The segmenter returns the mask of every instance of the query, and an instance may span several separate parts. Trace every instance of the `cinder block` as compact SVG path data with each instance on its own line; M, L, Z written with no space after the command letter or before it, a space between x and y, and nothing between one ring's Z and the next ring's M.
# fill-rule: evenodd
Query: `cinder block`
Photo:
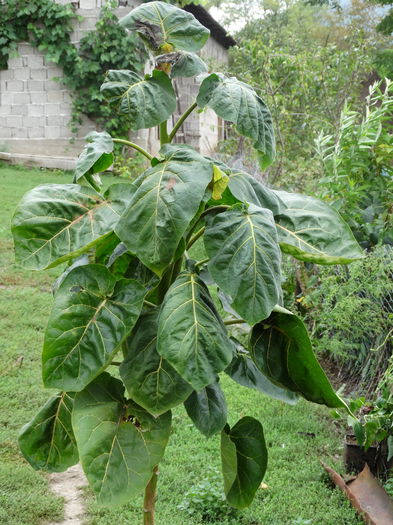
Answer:
M14 69L6 69L8 70L4 70L0 71L0 79L1 81L12 80L14 79Z
M1 105L12 105L13 103L13 94L11 93L2 92L4 93L0 93L0 97Z
M9 69L13 69L19 67L23 67L23 62L22 57L17 57L13 58L10 58L8 61L8 65Z
M7 127L0 126L0 139L11 138L11 129Z
M40 126L44 126L46 121L46 117L44 116L29 116L27 115L23 117L23 125L28 128L31 128Z
M47 69L43 67L41 68L31 68L30 71L30 78L33 80L46 80L47 78Z
M21 116L16 116L10 115L12 116L7 116L5 120L6 124L6 126L10 128L15 127L19 127L23 126L23 117Z
M24 84L22 81L18 80L8 80L10 81L6 81L6 87L7 91L9 91L16 92L14 91L20 92L24 90Z
M22 68L18 68L14 69L14 76L15 80L20 80L24 81L29 79L30 77L30 69L26 67Z
M11 134L12 138L27 138L27 129L25 128L11 128Z
M17 48L20 55L32 55L36 54L36 49L31 44L24 42L26 43L20 43Z
M64 115L60 114L58 115L51 115L46 117L46 125L49 126L63 126L65 118Z
M47 94L47 101L51 103L55 103L60 104L63 102L63 91L59 90L55 90L57 91L48 91Z
M66 102L70 103L72 101L72 97L70 92L68 90L64 90L63 93L63 101Z
M53 90L58 90L62 88L62 84L60 81L48 80L45 83L45 89L48 93L49 92Z
M53 77L62 77L63 75L63 71L61 67L55 66L51 65L53 66L48 67L47 70L47 78L49 79L53 79Z
M44 91L44 81L42 80L28 80L27 82L27 86L26 86L28 91Z
M71 104L69 103L62 103L60 106L61 113L63 114L70 115L71 113Z
M28 111L28 106L26 105L12 105L11 108L11 114L14 115L27 115Z
M28 107L28 116L41 116L45 117L44 109L44 105L34 104L30 104Z
M54 139L59 138L60 138L60 126L47 126L44 131L45 137L46 138Z
M72 137L72 133L70 129L68 127L64 126L63 125L60 129L60 137L68 139Z
M81 9L88 9L88 10L92 9L96 9L97 6L96 1L97 0L80 0L79 3L80 10Z
M28 137L31 138L44 138L45 133L44 128L45 127L36 127L32 128L28 128L27 133L28 131Z
M11 114L11 106L9 105L0 105L0 118ZM0 122L0 129L2 124Z
M28 92L24 92L20 93L16 92L14 93L13 94L13 104L19 105L24 104L30 104L31 100L30 95Z
M49 104L45 104L45 113L47 116L52 115L56 115L60 114L60 104L52 103L47 103Z
M30 93L31 99L31 103L34 104L43 104L47 102L47 93L45 92L32 92Z
M27 60L29 67L34 68L39 68L43 67L44 63L44 58L43 56L35 55L31 55L27 57Z

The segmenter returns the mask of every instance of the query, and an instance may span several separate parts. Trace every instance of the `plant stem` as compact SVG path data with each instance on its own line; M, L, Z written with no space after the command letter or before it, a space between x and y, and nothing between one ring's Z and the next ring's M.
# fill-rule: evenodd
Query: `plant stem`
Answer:
M205 231L205 226L203 226L199 231L192 236L187 245L187 250L202 236Z
M156 491L158 475L158 466L153 468L153 473L151 478L145 489L144 502L144 525L155 525L155 509Z
M153 156L151 155L145 150L140 146L132 142L122 139L115 138L114 137L113 142L126 145L134 149L139 152L147 158L147 159L152 160Z
M147 300L144 300L143 303L147 306L156 307L157 305Z
M122 362L118 361L113 361L112 360L111 365L115 366L119 366L123 363Z
M221 212L225 211L231 207L227 205L218 205L206 209L201 215L200 218L202 218L208 214L208 213L215 212Z
M159 126L160 134L160 144L161 146L170 142L167 129L167 121L163 121Z
M171 142L179 129L183 123L192 112L197 106L197 102L194 102L180 117L179 119L174 126L168 138L168 142Z
M240 324L246 323L248 322L242 319L231 319L229 320L223 321L225 325L229 325Z
M195 263L195 267L198 267L208 262L209 262L210 259L209 258L205 258L205 259L198 261Z

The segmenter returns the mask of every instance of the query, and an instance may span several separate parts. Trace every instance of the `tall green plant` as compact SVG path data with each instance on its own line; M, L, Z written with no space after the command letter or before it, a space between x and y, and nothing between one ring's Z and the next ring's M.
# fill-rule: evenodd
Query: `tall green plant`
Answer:
M267 452L261 422L246 415L231 428L227 422L227 408L218 375L224 372L241 384L293 404L298 396L333 407L346 406L333 390L314 355L305 326L297 316L281 307L281 250L303 260L325 264L349 262L363 255L343 219L325 204L310 197L268 190L249 175L202 156L187 145L171 144L182 122L195 108L211 107L220 117L234 123L239 133L252 139L262 165L273 161L275 144L270 112L262 100L248 85L218 73L204 74L196 100L170 131L166 125L177 104L171 78L178 76L196 76L207 68L196 54L206 42L210 33L192 15L166 3L154 2L138 6L120 22L123 26L138 32L155 58L156 70L142 77L128 70L110 70L100 91L117 106L117 112L129 115L134 130L159 125L162 148L156 157L134 143L95 132L79 158L73 184L39 186L26 194L17 208L12 225L17 260L26 268L45 269L68 261L68 267L56 282L54 303L45 334L43 353L43 380L46 387L60 390L21 431L20 443L23 454L34 467L52 471L63 471L79 459L100 504L122 504L145 489L144 524L153 525L158 466L171 432L171 408L182 403L195 426L207 437L221 431L221 454L226 498L229 504L240 509L250 504L267 468ZM119 141L141 152L152 164L134 183L112 184L104 193L98 174L113 163L113 146ZM226 326L238 323L251 325L249 349L229 337ZM233 318L224 323L205 283L213 280L219 288L224 306L230 308ZM200 261L190 259L188 249L203 237L208 259ZM119 366L120 379L113 374L113 366Z

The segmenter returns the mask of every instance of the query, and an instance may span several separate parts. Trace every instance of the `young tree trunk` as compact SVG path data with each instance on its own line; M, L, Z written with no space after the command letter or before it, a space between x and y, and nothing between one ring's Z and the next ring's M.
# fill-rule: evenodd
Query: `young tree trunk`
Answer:
M145 489L144 504L144 525L155 525L155 509L156 491L158 475L158 466L156 466L153 471L153 474L150 480Z

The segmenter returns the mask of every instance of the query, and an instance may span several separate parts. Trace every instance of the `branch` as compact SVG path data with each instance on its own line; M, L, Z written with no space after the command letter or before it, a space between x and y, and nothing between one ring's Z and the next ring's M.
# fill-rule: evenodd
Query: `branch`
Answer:
M176 124L174 126L168 138L169 143L171 142L179 129L183 123L192 112L196 107L197 109L197 104L195 101L180 117Z
M199 231L192 236L187 245L187 250L202 236L205 231L205 226L203 226Z
M215 212L223 212L230 208L230 206L226 205L218 205L206 209L201 215L200 218L202 218L208 214L208 213Z
M151 155L145 150L140 146L132 142L122 139L114 138L113 141L115 143L123 144L128 146L134 149L139 152L151 161L153 157L152 155Z
M231 320L223 321L225 325L243 324L247 323L248 322L242 319L229 319Z

